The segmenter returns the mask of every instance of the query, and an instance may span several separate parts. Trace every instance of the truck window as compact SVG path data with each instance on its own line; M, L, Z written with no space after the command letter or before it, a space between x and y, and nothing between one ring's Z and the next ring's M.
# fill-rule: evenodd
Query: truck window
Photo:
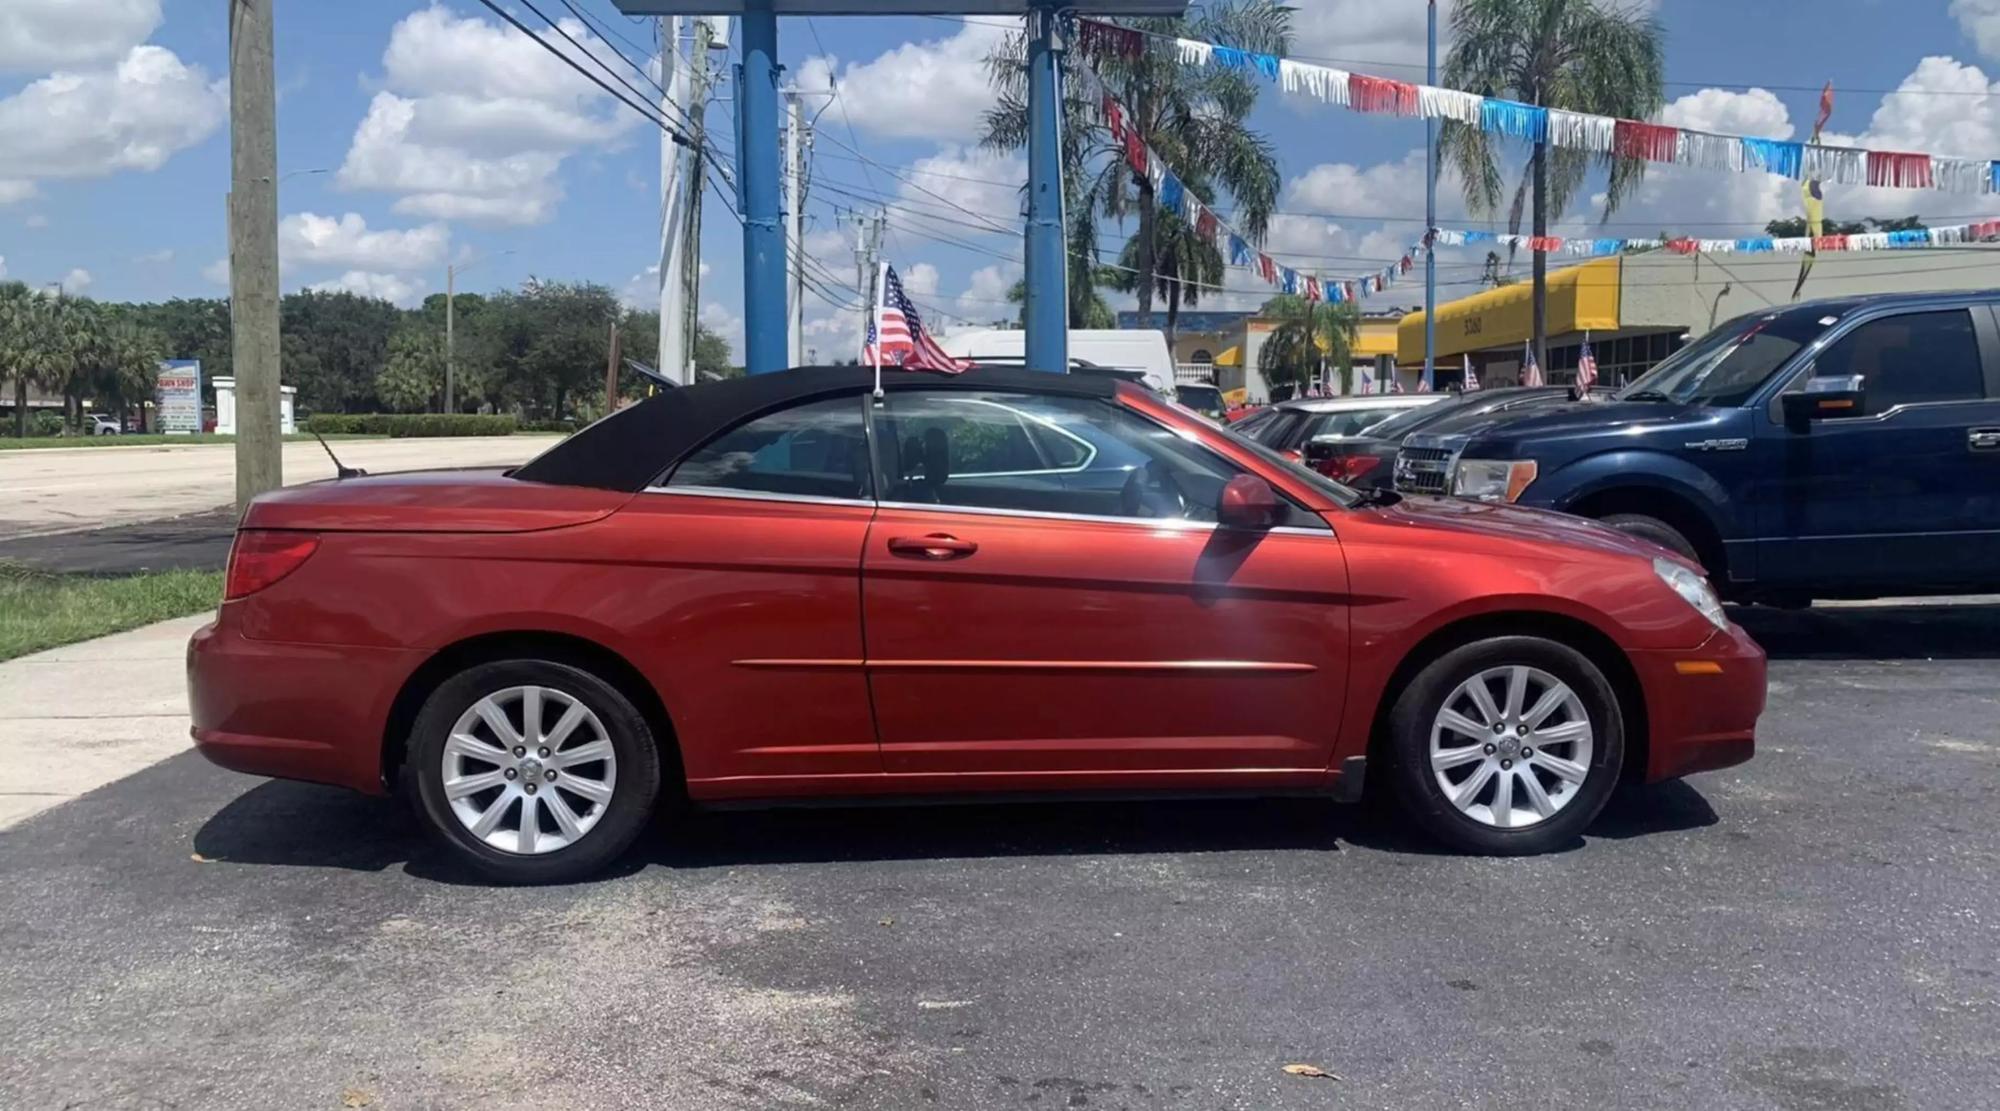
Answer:
M1981 399L1984 395L1983 373L1972 320L1964 309L1894 315L1862 324L1823 351L1814 364L1814 377L1862 376L1866 395L1864 415L1880 414L1900 405L1930 402Z
M1680 350L1615 396L1620 400L1661 401L1728 407L1743 404L1793 355L1836 323L1848 306L1818 305L1735 318Z

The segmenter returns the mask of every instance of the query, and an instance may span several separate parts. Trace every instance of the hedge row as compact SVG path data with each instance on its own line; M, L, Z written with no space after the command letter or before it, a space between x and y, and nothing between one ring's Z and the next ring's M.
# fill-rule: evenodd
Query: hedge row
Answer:
M392 438L431 437L503 436L518 432L520 421L513 415L485 414L343 414L323 413L313 415L305 421L304 430L320 434L385 435Z

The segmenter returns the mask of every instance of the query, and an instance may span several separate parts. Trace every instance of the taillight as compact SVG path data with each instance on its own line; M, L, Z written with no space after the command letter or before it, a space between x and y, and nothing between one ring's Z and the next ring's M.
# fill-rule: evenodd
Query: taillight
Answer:
M316 550L320 542L317 534L297 531L243 530L238 532L231 550L225 584L225 601L244 597L269 587L299 568Z
M1350 455L1329 458L1318 461L1316 469L1339 482L1350 483L1358 481L1378 468L1383 462L1383 457L1370 455Z

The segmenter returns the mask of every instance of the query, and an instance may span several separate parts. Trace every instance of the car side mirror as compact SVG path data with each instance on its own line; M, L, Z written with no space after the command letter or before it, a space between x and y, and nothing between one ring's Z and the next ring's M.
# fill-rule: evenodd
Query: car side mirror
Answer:
M1852 375L1836 377L1809 377L1803 391L1782 394L1781 399L1786 425L1797 428L1808 427L1812 421L1861 415L1865 410L1865 376Z
M1253 530L1261 530L1273 527L1279 519L1282 506L1275 491L1267 481L1254 475L1240 474L1229 480L1222 488L1216 517L1223 527Z

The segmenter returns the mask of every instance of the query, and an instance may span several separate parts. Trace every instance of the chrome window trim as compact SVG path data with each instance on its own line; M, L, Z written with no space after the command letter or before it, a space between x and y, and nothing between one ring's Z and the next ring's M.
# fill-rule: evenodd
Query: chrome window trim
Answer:
M792 495L721 488L649 486L642 490L642 494L747 500L780 503L861 507L865 508L1038 520L1052 520L1127 526L1157 531L1163 529L1190 532L1213 532L1221 527L1217 522L1200 522L1174 518L1138 518L952 506L923 503L884 502L803 495ZM1260 531L1266 533L1330 538L1336 534L1330 527L1322 529L1281 526Z
M877 503L871 499L851 499L809 495L798 495L715 487L650 485L640 492L646 494L732 499L814 505L854 506L873 508Z

